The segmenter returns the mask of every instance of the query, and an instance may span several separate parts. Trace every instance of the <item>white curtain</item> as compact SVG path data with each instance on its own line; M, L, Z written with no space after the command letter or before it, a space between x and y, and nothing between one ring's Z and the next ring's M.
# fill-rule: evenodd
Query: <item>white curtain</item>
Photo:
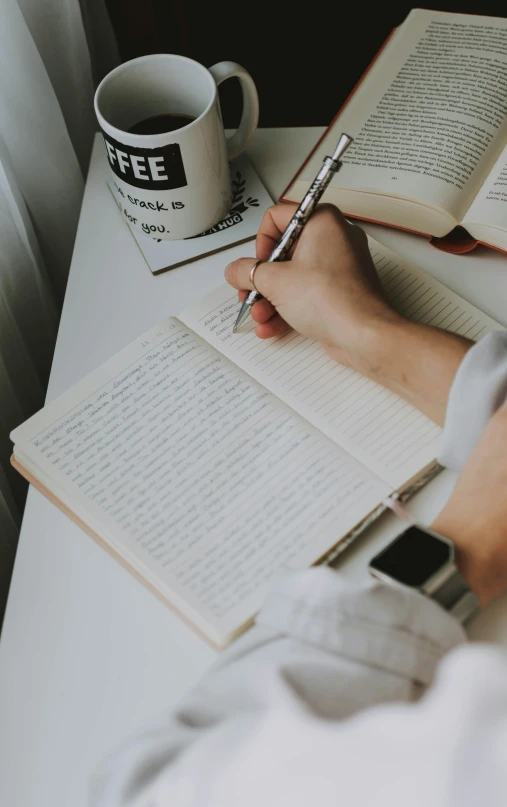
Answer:
M0 623L15 551L25 492L24 483L11 468L9 432L43 404L76 229L95 124L92 101L94 85L119 59L103 0L0 0Z

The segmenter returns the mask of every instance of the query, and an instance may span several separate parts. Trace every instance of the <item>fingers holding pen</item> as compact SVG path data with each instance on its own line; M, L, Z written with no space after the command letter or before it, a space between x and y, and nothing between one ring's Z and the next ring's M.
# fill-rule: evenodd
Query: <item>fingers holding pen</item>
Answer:
M268 300L262 299L253 305L250 313L253 321L257 323L255 330L256 336L262 339L266 339L281 335L289 330L289 326L287 324ZM243 303L250 291L245 290L240 290L238 293L238 300Z
M287 330L288 326L277 312L275 308L266 297L254 304L250 312L253 320L257 323L256 334L259 338L270 338ZM252 267L255 262L252 258L237 259L227 266L225 273L226 279L234 288L238 289L238 295L240 302L244 301L250 290L254 288L250 278ZM262 294L268 296L274 283L274 272L280 273L280 265L274 266L268 263L262 263L257 268L255 277L256 287Z
M292 218L297 208L297 204L285 204L281 205L276 205L268 209L265 213L258 232L256 240L256 251L258 259L267 260ZM290 258L294 251L294 246L285 257Z
M251 312L252 319L259 324L265 323L275 315L276 311L270 302L266 299L262 299L253 305ZM242 304L250 292L242 290L238 292L238 299Z
M288 331L290 327L276 310L275 306L266 299L276 288L280 281L281 274L283 270L283 264L262 263L258 266L255 276L255 281L257 288L265 297L253 305L250 313L252 318L257 324L255 331L258 338L266 339L278 336ZM240 302L244 301L250 290L254 290L250 278L250 274L255 261L250 257L233 261L225 270L225 278L233 287L237 289Z

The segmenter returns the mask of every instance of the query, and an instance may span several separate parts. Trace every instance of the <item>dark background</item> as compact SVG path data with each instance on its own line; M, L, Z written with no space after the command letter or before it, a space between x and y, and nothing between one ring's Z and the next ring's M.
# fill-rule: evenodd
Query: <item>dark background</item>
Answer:
M219 61L232 60L241 63L253 76L260 94L260 126L280 126L325 125L329 123L392 29L403 21L412 7L410 3L389 4L376 0L333 2L320 0L295 0L291 3L279 0L166 0L106 0L123 61L148 53L169 52L189 56L208 67ZM506 2L486 0L481 3L432 3L430 7L442 10L506 17ZM238 82L232 79L219 88L225 125L234 128L239 120L241 104Z

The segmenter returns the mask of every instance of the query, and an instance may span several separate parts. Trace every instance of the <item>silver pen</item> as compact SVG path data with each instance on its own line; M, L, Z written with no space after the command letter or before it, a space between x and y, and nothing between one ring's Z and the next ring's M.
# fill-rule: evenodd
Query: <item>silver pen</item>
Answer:
M325 157L323 164L273 251L266 262L273 262L282 261L286 256L297 239L329 184L333 176L342 166L341 158L354 139L346 134L342 134L332 157ZM243 303L233 328L233 333L237 331L245 320L254 304L263 298L259 292L253 290L248 295Z

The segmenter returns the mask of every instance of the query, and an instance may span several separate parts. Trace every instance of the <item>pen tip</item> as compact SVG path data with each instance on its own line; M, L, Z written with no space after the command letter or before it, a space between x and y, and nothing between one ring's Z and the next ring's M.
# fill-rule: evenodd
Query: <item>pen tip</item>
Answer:
M249 312L250 308L249 304L245 301L242 305L239 313L233 327L232 332L236 333L246 318Z

